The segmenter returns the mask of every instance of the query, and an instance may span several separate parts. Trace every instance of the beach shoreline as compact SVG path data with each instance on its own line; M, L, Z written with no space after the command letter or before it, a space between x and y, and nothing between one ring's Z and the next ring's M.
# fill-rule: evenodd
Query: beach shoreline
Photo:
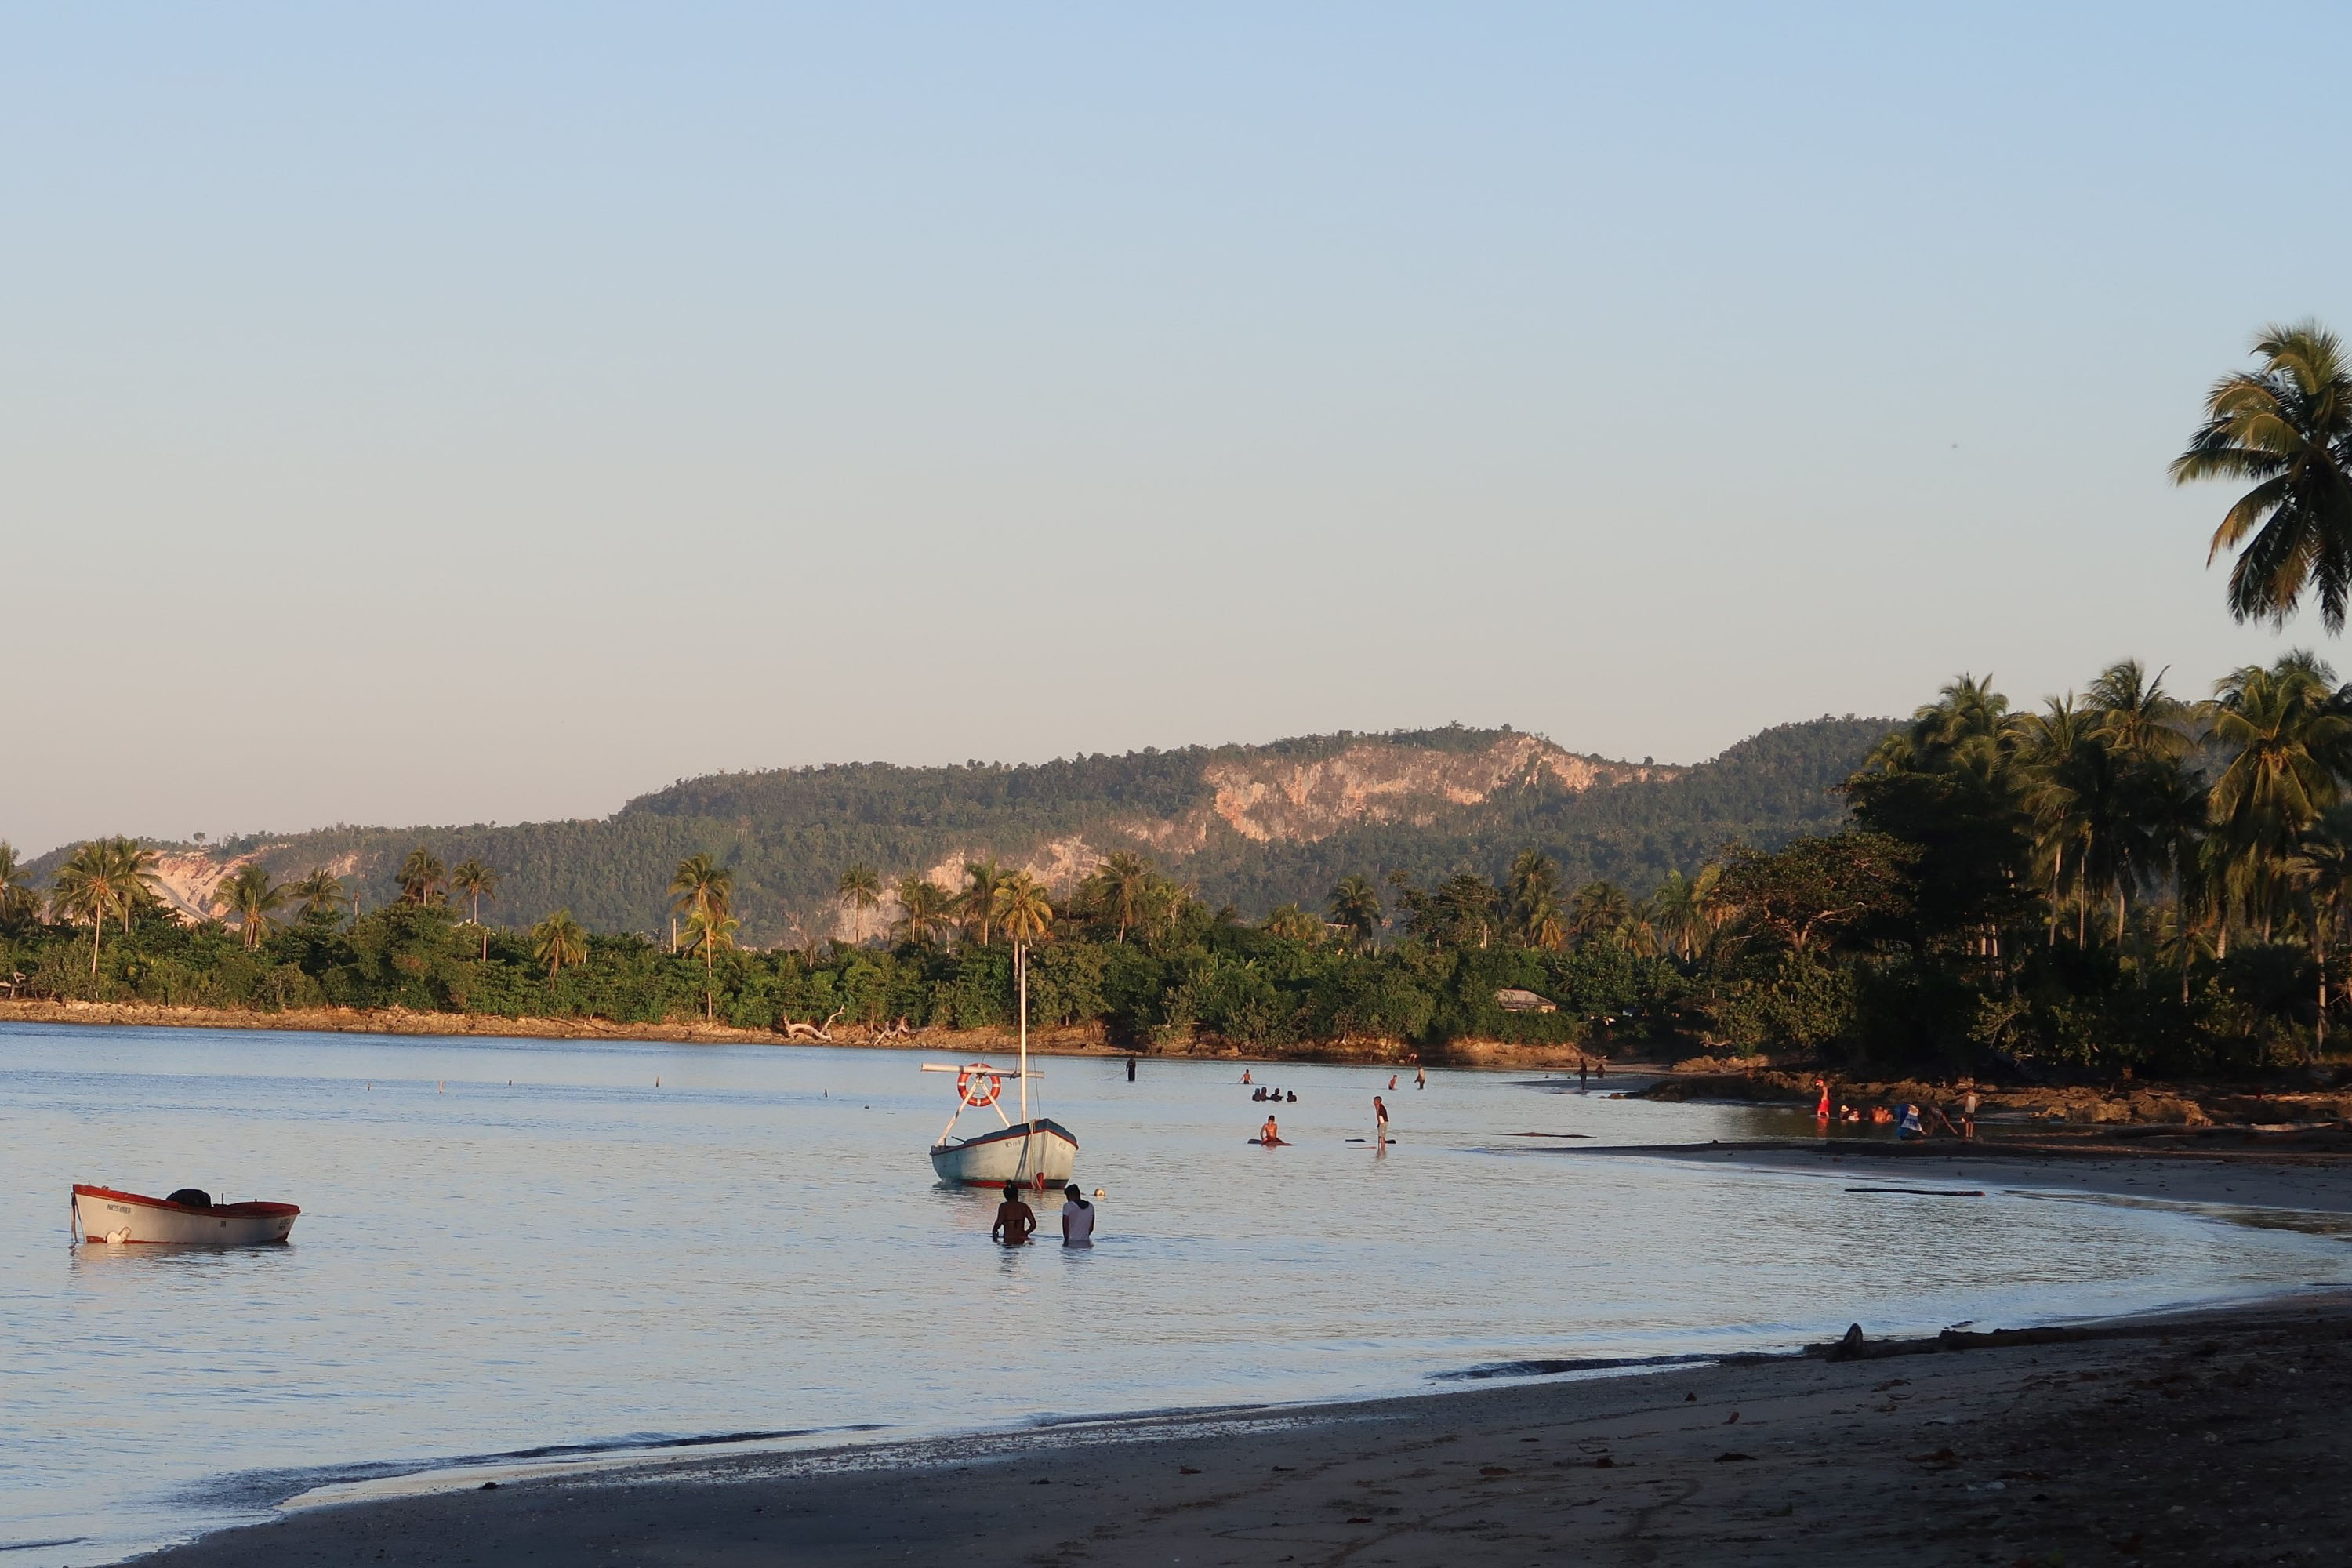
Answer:
M831 1564L957 1556L976 1564L1166 1562L1253 1564L1574 1560L1610 1564L2238 1561L2242 1544L2282 1561L2337 1541L2352 1508L2324 1479L2342 1397L2352 1391L2352 1293L2336 1292L2087 1325L2019 1342L1947 1350L1929 1341L1886 1343L1852 1360L1791 1355L1302 1407L1206 1412L793 1453L717 1457L290 1510L281 1521L229 1530L134 1560L155 1568L301 1568L372 1560L432 1565L610 1563L676 1565Z
M2329 1286L2218 1306L1905 1341L1864 1339L1860 1354L1742 1355L1691 1364L1587 1369L1569 1377L1456 1374L1457 1386L1381 1399L1147 1415L809 1449L625 1458L556 1476L443 1469L407 1496L397 1481L134 1559L156 1568L292 1568L368 1561L486 1568L553 1563L835 1564L957 1555L974 1563L1438 1563L1566 1558L1601 1563L2032 1563L2279 1561L2328 1549L2352 1520L2340 1490L2302 1482L2335 1456L2337 1410L2352 1394L2352 1289ZM2352 1161L2129 1158L2097 1152L1790 1143L1561 1150L1563 1158L1659 1158L1920 1188L1951 1176L2069 1195L2325 1216L2352 1215Z

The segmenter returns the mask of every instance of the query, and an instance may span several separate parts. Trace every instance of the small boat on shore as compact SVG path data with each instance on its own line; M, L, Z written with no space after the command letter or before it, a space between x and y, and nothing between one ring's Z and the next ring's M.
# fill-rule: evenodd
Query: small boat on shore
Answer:
M77 1184L72 1186L72 1227L78 1243L246 1246L284 1243L300 1209L291 1204L263 1202L216 1205L200 1189L180 1189L163 1199L100 1186Z

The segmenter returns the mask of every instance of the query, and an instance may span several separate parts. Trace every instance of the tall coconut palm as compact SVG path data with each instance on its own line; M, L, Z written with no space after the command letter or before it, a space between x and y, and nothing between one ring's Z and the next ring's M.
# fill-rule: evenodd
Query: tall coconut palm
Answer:
M89 841L78 847L58 872L54 880L57 905L76 924L86 921L92 928L93 942L90 973L97 976L103 927L109 919L120 915L127 931L133 910L154 897L152 888L155 854L126 837Z
M952 900L947 891L926 878L910 875L899 879L895 890L903 915L898 925L908 942L923 945L931 942L947 924Z
M882 887L879 876L871 867L857 863L840 875L835 894L853 914L854 942L862 947L865 939L863 926L865 916L881 901Z
M479 928L480 955L482 961L487 963L488 931L479 920L481 902L487 899L494 902L499 879L498 873L477 858L469 858L450 870L447 879L450 890L467 899L469 907L468 922Z
M1097 868L1093 878L1102 891L1106 907L1117 922L1117 941L1123 945L1127 931L1141 919L1150 893L1153 875L1148 861L1135 852L1120 849L1105 858Z
M2103 890L2114 880L2121 858L2107 831L2116 815L2116 762L2094 713L2070 697L2049 699L2043 712L2024 718L2019 752L2029 781L2024 799L2037 824L2037 847L2049 867L2049 941L2054 942L2065 873L2073 870L2078 946L2087 940L2087 906L2094 889Z
M1376 938L1384 919L1384 903L1376 887L1366 878L1352 873L1339 880L1327 899L1327 908L1333 922L1346 929L1358 947L1369 947Z
M2262 368L2222 377L2208 394L2205 421L2169 469L2176 485L2208 479L2253 482L2224 515L2209 546L2209 563L2227 548L2240 551L2229 581L2228 605L2235 619L2284 622L2308 588L2316 592L2324 626L2331 633L2342 631L2352 585L2352 364L2336 335L2309 321L2262 329L2252 346Z
M2250 666L2221 680L2211 713L2211 740L2225 763L2210 792L2211 814L2226 856L2226 883L2233 902L2268 940L2280 910L2285 864L2317 816L2339 799L2339 784L2352 742L2352 720L2336 710L2324 666L2291 656L2268 670Z
M989 945L992 928L995 921L997 895L1009 879L994 858L985 861L968 862L965 868L966 884L959 899L959 906L968 928L976 926L982 947Z
M1631 904L1624 892L1608 880L1596 880L1580 887L1571 902L1568 925L1570 935L1580 942L1605 937L1619 931L1632 915Z
M339 879L322 868L315 868L307 876L290 885L288 890L299 905L305 920L321 920L339 912L346 892Z
M15 847L5 840L0 840L0 926L8 926L28 919L37 910L39 900L30 884Z
M273 923L271 916L288 902L289 889L272 883L267 870L258 862L249 861L236 868L219 886L215 895L228 912L237 920L243 942L248 951L257 949Z
M732 870L718 864L709 853L698 853L679 862L667 889L672 896L671 908L674 912L714 916L731 914L731 900L734 884Z
M2095 725L2108 746L2133 763L2178 760L2191 750L2193 716L2189 705L2171 697L2163 688L2163 671L2149 679L2138 659L2126 659L2110 666L2090 686L2085 697Z
M1528 946L1557 949L1565 938L1565 919L1559 901L1557 868L1549 858L1534 848L1523 850L1511 863L1507 884L1507 922L1513 936Z
M691 910L686 918L687 952L700 951L706 961L706 1020L715 1021L715 953L719 949L735 947L735 934L741 922L724 910L704 908Z
M423 846L417 846L405 858L396 879L401 890L400 900L423 907L441 904L446 879L446 868L442 861Z
M2328 1006L2328 956L2344 931L2347 910L2352 908L2352 807L2340 804L2326 810L2302 836L2296 854L2287 862L2287 877L2296 891L2317 974L2315 1047L2325 1050Z
M1033 943L1049 930L1055 915L1045 888L1024 869L1013 872L999 880L994 889L992 917L996 930L1018 947Z
M548 976L551 982L566 963L576 965L584 961L587 952L587 933L566 907L551 913L531 928L530 934L534 954L548 966Z
M1721 876L1721 866L1709 862L1695 878L1685 877L1679 870L1668 872L1650 900L1651 921L1669 949L1686 962L1695 962L1706 949L1722 916L1716 890Z

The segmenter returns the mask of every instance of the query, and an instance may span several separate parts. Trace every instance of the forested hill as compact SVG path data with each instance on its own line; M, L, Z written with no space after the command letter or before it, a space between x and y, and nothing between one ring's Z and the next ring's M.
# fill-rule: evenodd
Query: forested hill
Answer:
M278 880L329 868L371 907L392 899L399 862L420 844L447 864L478 858L501 877L490 922L524 925L562 906L595 930L664 931L668 879L680 858L707 850L733 868L744 941L763 944L849 931L832 897L845 867L869 865L888 883L921 872L952 889L965 859L992 858L1038 871L1057 898L1104 853L1138 848L1214 905L1231 902L1253 917L1286 901L1318 909L1339 877L1402 871L1422 884L1464 869L1499 879L1513 854L1532 845L1555 858L1567 886L1603 876L1643 893L1669 869L1691 869L1732 839L1767 847L1843 820L1836 786L1891 725L1846 716L1775 727L1694 768L1673 768L1578 755L1523 731L1462 729L1303 738L1263 745L1155 751L1030 764L930 767L855 764L710 775L641 796L605 820L402 829L338 827L289 836L261 835L207 847L163 845L164 882L186 908L210 913L211 890L234 865L257 859ZM31 867L42 885L61 850Z

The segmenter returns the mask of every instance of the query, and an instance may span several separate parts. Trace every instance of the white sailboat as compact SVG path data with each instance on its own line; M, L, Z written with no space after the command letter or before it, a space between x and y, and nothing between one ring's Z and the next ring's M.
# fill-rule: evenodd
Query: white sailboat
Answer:
M967 1064L923 1064L921 1071L957 1072L958 1105L929 1154L935 1172L943 1183L966 1185L1000 1185L1009 1181L1041 1191L1070 1181L1078 1147L1075 1135L1058 1122L1031 1114L1030 1079L1038 1075L1029 1068L1026 1021L1026 942L1015 946L1016 985L1019 1009L1019 1067L1009 1076L983 1061ZM952 1136L958 1121L967 1109L994 1108L1003 1124L999 1129L961 1139ZM1020 1114L1018 1121L1007 1117L999 1100L1006 1076L1016 1079Z

